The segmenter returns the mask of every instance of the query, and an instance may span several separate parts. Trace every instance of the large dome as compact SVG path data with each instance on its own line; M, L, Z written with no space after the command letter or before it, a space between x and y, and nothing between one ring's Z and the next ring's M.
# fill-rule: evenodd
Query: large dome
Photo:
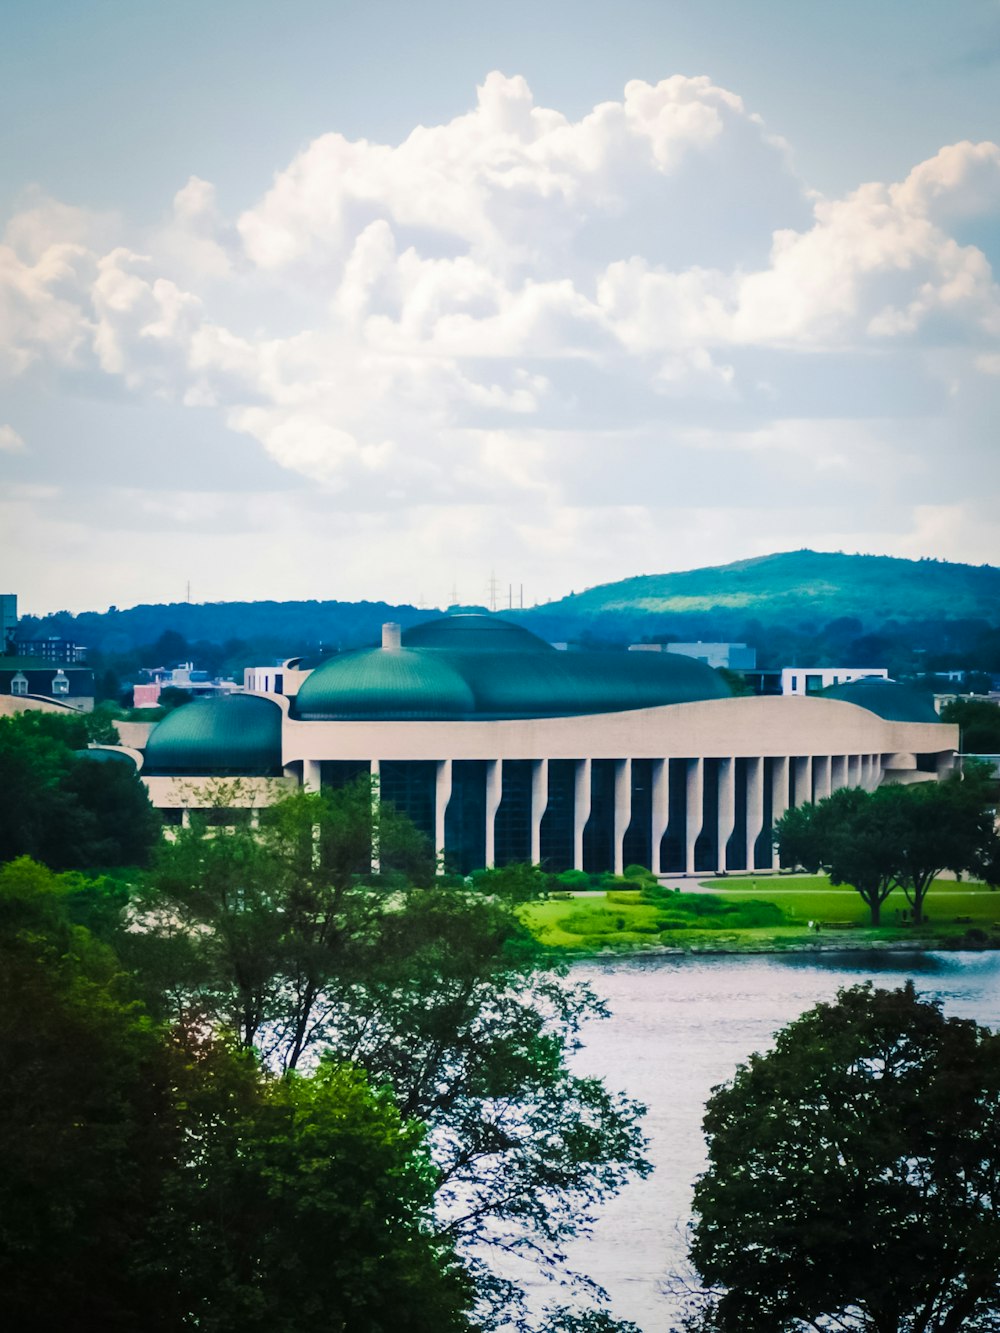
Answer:
M937 713L930 697L910 687L878 677L865 677L823 690L821 697L835 699L851 703L866 709L885 720L895 722L941 723L941 719Z
M195 700L176 709L154 727L145 746L144 776L188 775L197 776L276 776L282 772L281 745L281 709L269 700L249 695L234 694L211 699Z
M485 615L462 615L436 620L409 630L404 636L407 646L366 650L330 659L305 680L295 702L295 715L304 720L500 719L586 715L729 697L730 692L720 675L700 662L674 654L584 653L559 652L523 628Z
M295 703L296 716L306 720L373 719L445 719L469 715L475 711L475 699L466 681L442 655L403 648L365 650L331 658L309 675L300 688Z
M404 631L402 637L404 645L411 648L433 648L465 653L471 652L494 653L519 652L539 652L549 654L555 651L550 644L523 627L497 617L485 614L465 613L443 617L414 626Z

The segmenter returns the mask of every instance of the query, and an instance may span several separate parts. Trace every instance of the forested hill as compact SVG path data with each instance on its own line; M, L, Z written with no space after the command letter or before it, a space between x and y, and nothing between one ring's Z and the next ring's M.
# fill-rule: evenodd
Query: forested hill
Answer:
M985 671L1000 668L1000 569L927 560L821 553L804 550L671 574L647 575L596 587L538 607L508 614L549 639L623 643L643 639L733 639L753 643L763 664L803 653L814 661L851 656L855 665L885 665L916 652L930 658L952 655ZM183 656L184 644L233 665L256 658L341 650L378 642L381 623L393 619L405 627L439 613L381 602L303 601L194 604L149 605L101 613L61 614L26 623L44 633L61 633L82 642L103 658L124 657L158 643L163 656ZM226 651L208 653L214 643Z
M627 625L646 633L668 631L675 637L738 637L749 625L812 632L836 620L852 619L864 633L878 630L890 623L983 621L992 626L1000 625L1000 567L801 550L675 573L639 576L574 594L526 613L526 622L559 638L561 630L588 631L600 637Z

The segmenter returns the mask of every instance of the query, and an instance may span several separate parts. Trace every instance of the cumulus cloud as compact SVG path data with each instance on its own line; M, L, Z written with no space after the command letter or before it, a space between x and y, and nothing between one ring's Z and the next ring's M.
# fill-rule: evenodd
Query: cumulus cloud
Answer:
M249 209L227 218L210 183L193 176L177 190L161 224L144 230L34 195L8 224L0 250L0 374L25 382L41 374L116 383L130 395L207 413L320 493L338 512L376 515L401 507L466 516L481 536L494 512L513 544L567 554L584 527L612 547L619 522L655 541L656 524L642 518L689 500L693 512L708 513L713 486L720 506L769 512L774 486L811 504L815 487L844 502L863 474L887 504L894 482L907 491L899 527L932 535L927 519L914 519L936 441L960 431L980 461L1000 363L1000 292L984 253L959 239L960 223L1000 215L1000 148L991 143L948 145L897 182L867 182L840 198L820 198L793 174L787 147L736 94L703 77L637 81L576 120L536 103L524 78L489 74L470 110L441 125L418 126L396 145L326 133L302 149Z
M25 443L21 435L9 424L2 424L0 428L0 452L22 452L25 448Z

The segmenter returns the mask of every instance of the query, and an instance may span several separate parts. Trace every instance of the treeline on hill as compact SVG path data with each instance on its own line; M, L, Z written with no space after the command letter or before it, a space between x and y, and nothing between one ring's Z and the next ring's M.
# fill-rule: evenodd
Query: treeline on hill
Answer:
M576 641L595 648L620 648L631 642L714 640L745 642L756 648L761 669L792 665L887 667L895 677L958 669L990 674L1000 672L1000 630L995 609L1000 602L1000 572L995 568L800 551L725 566L625 580L523 611L503 612L551 641ZM441 612L378 602L272 601L164 605L23 619L22 627L77 639L91 650L91 663L99 673L113 673L102 683L103 697L112 697L113 674L127 678L141 666L169 665L172 660L190 660L213 673L238 674L247 663L297 655L313 656L377 643L384 620L411 625Z

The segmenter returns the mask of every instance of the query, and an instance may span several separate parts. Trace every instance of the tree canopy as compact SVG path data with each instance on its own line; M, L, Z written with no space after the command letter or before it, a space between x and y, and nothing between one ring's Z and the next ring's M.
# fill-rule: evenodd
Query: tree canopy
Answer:
M841 991L834 1003L819 1004L779 1033L773 1051L752 1057L708 1102L705 1119L709 1166L695 1187L691 1258L707 1289L705 1303L688 1327L721 1333L798 1333L813 1330L859 1333L939 1333L1000 1329L1000 1037L968 1020L944 1017L938 1004L920 999L909 984L893 992L861 986Z
M118 760L100 763L82 753L88 746L88 723L81 717L32 711L0 718L0 788L6 795L0 806L0 863L26 854L58 870L73 869L88 870L146 865L160 836L162 824L132 763Z
M136 1004L113 951L72 920L70 905L80 881L21 859L0 869L0 1072L0 1269L6 1317L14 1327L125 1330L301 1333L323 1327L351 1333L459 1333L470 1328L471 1285L448 1237L433 1221L435 1176L420 1124L401 1115L388 1088L374 1088L359 1067L324 1058L311 1076L274 1077L253 1056L207 1034L157 1024Z
M646 1172L638 1104L572 1072L569 1062L581 1023L604 1012L591 991L553 972L516 912L516 904L546 883L534 870L510 868L470 886L436 884L434 859L426 840L386 802L373 811L372 786L367 778L338 790L295 794L260 812L259 827L198 816L163 847L120 946L155 1013L172 1022L231 1031L240 1047L261 1052L270 1066L288 1071L311 1070L322 1055L363 1068L374 1086L390 1086L403 1118L425 1122L438 1177L437 1210L443 1234L456 1244L476 1277L485 1317L520 1319L520 1292L499 1274L490 1256L530 1256L555 1277L566 1280L565 1242L588 1228L595 1208L631 1176ZM221 807L232 804L236 794L224 784L214 790ZM378 862L372 866L373 820L377 820Z
M882 905L896 887L904 892L917 922L923 918L925 895L941 871L984 873L996 858L997 835L994 826L992 786L983 770L971 765L966 773L953 775L944 781L901 786L890 785L868 792L859 788L842 788L817 804L806 804L787 811L775 825L774 838L783 865L800 865L809 871L826 870L833 884L854 886L870 910L872 925L879 925Z

